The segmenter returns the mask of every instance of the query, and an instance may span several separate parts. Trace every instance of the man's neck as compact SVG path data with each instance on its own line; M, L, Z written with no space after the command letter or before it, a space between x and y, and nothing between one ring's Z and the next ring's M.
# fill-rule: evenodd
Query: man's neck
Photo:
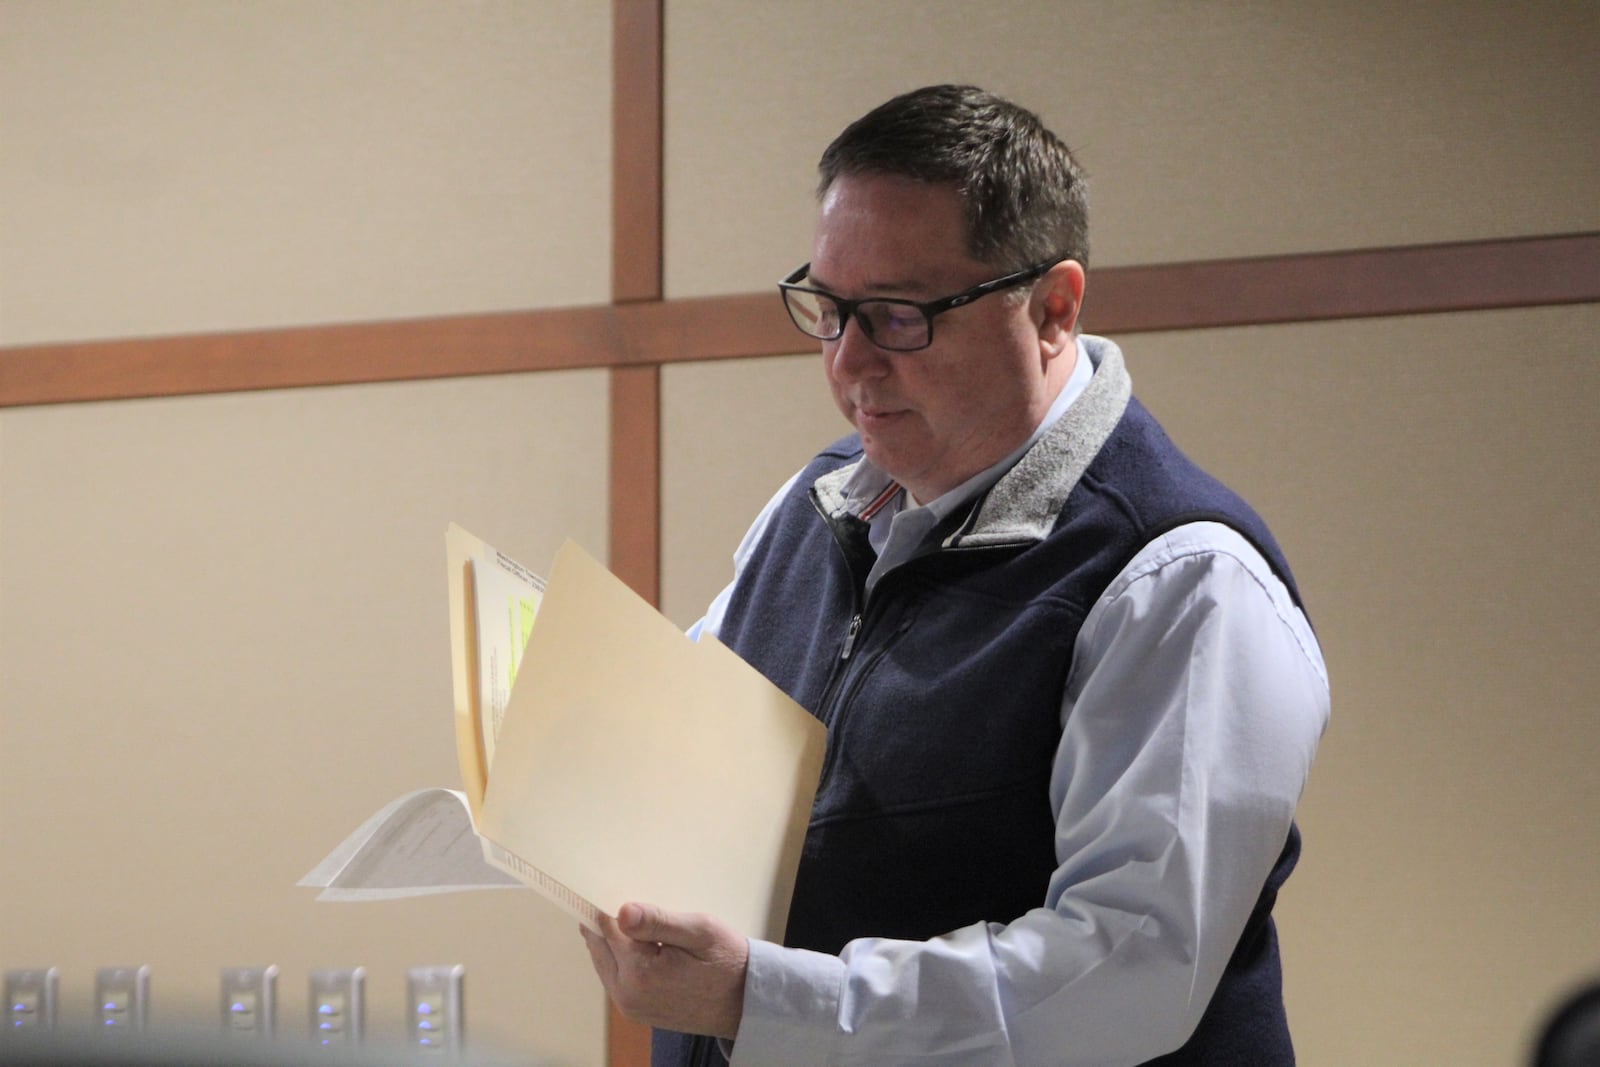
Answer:
M1048 427L1063 415L1072 402L1086 388L1094 368L1075 339L1072 351L1061 355L1049 363L1044 376L1041 397L1029 422L1031 428L1028 434L1014 441L1006 451L995 456L994 460L975 470L959 482L944 491L927 492L925 497L910 486L905 486L904 507L916 507L932 503L951 493L959 493L975 480L983 480L986 475L998 476L996 468L1006 469L1026 451Z

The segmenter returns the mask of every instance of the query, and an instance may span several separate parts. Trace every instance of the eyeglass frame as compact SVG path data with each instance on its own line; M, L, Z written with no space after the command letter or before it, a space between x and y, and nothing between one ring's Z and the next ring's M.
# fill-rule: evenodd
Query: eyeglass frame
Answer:
M811 265L808 261L777 284L791 321L801 333L818 340L831 341L841 338L847 325L859 306L871 303L882 303L916 308L926 321L927 339L923 344L910 348L894 348L881 344L873 335L867 319L857 319L864 334L875 345L888 351L905 352L920 351L931 346L933 339L934 316L967 305L985 296L1012 288L1040 277L1071 256L1061 256L1001 277L981 283L954 295L923 302L891 297L871 297L855 300L846 299L823 289L798 284L808 273ZM817 334L803 326L796 317L787 295L789 291L808 293L832 301L839 311L839 330L828 336Z

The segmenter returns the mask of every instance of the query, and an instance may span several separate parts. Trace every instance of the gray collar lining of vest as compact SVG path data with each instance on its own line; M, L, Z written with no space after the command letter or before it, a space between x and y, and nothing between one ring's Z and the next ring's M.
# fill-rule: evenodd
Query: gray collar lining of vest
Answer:
M947 547L973 547L1042 539L1049 534L1070 493L1121 418L1131 396L1131 382L1117 344L1103 338L1083 338L1096 370L1088 386L1060 419L1006 472L980 501L972 519L946 541Z

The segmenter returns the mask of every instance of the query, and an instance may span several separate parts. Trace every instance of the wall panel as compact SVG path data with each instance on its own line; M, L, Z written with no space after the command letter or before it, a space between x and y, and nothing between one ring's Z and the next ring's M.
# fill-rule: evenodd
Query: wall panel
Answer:
M145 961L153 967L153 1022L167 1026L193 1015L213 1027L218 967L273 962L281 966L282 1033L305 1033L305 975L312 966L367 966L374 1040L400 1040L406 966L465 962L472 1040L557 1064L603 1063L603 999L571 920L530 891L485 893L362 905L319 904L292 884L344 836L390 799L417 787L456 785L442 535L453 519L535 567L546 567L565 536L605 558L606 375L604 371L35 408L0 414L5 456L0 492L0 906L0 964L62 968L64 1023L87 1023L94 967Z
M1117 265L1464 240L1600 228L1593 176L1600 171L1600 114L1593 106L1592 56L1600 45L1600 6L1546 3L1287 4L1256 2L1021 0L999 4L823 1L797 11L774 0L686 0L668 5L667 294L673 297L761 289L808 257L815 160L842 125L896 92L940 81L976 81L1035 109L1073 147L1091 176L1095 261Z
M1562 993L1600 967L1600 925L1592 901L1600 876L1599 791L1591 764L1600 742L1600 670L1592 654L1600 633L1593 607L1600 599L1600 484L1592 477L1599 447L1591 413L1600 401L1600 369L1590 356L1600 308L1589 306L1130 337L1125 345L1136 391L1191 453L1247 495L1272 524L1303 586L1333 679L1333 718L1301 810L1305 857L1279 902L1288 993L1302 1063L1314 1067L1361 1063L1523 1063L1532 1028Z
M222 5L199 0L3 0L0 46L0 340L6 344L239 329L604 302L609 280L609 9L579 0L439 4L418 0L345 0L312 6L285 0Z

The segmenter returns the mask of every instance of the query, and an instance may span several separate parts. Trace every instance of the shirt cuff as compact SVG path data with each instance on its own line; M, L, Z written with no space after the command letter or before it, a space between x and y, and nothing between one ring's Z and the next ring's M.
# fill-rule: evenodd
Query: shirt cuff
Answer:
M792 1064L821 1065L836 1062L838 1047L837 1019L845 966L838 957L799 949L789 949L755 938L750 939L742 1019L730 1059L731 1066Z

